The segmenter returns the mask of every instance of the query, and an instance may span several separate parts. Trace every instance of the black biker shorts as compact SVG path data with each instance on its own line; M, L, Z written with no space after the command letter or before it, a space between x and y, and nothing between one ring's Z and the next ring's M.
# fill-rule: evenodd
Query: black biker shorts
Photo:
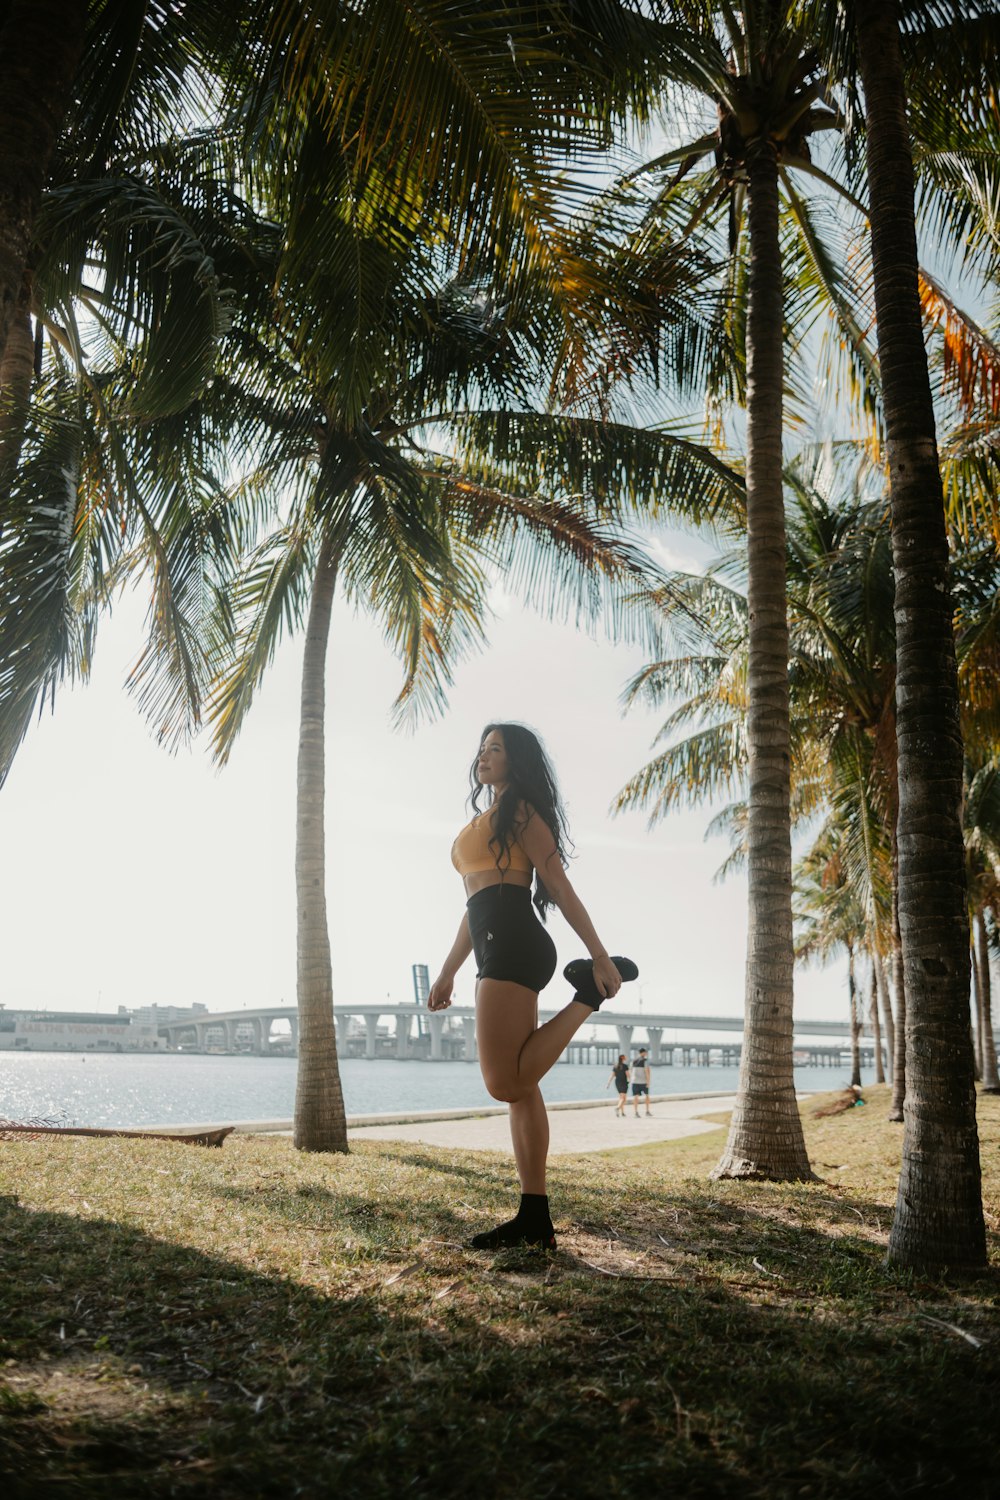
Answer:
M554 943L532 907L530 888L500 883L477 891L468 901L467 914L477 965L477 978L514 982L538 993L549 983L556 969L556 951Z

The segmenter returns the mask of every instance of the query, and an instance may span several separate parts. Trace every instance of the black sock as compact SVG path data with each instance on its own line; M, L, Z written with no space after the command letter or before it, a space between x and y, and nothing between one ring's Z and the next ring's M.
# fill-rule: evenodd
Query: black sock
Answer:
M493 1229L473 1236L469 1243L475 1249L492 1250L522 1245L533 1245L551 1249L556 1247L554 1231L549 1211L547 1194L522 1194L519 1210L515 1218Z

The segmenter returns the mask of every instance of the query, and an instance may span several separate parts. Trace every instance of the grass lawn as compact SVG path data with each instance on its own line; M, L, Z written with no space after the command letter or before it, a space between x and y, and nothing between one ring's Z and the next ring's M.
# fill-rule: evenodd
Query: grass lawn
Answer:
M802 1106L817 1183L791 1186L708 1182L724 1134L556 1161L550 1184L559 1253L476 1255L460 1243L472 1231L510 1211L512 1164L502 1156L379 1141L334 1158L296 1154L285 1139L231 1137L220 1151L166 1143L56 1138L0 1142L0 1468L6 1500L52 1496L445 1497L687 1497L1000 1496L1000 1098L980 1097L979 1117L992 1272L978 1281L923 1280L882 1264L895 1194L901 1127L888 1123L888 1091L866 1090L866 1107L816 1121L814 1099Z

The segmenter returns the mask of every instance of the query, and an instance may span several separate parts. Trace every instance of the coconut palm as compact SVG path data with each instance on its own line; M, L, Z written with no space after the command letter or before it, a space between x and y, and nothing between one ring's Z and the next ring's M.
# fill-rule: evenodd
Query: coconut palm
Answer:
M584 610L596 604L592 566L603 568L618 597L608 610L612 622L626 614L640 576L626 549L599 530L623 484L691 494L696 510L741 486L719 466L703 485L681 441L621 431L580 415L557 422L526 402L510 328L544 368L568 367L603 304L600 283L568 243L553 169L569 153L607 144L614 112L642 95L635 60L649 51L649 27L615 4L551 7L542 23L517 6L485 16L480 6L373 4L314 11L291 5L263 8L257 95L235 103L244 136L253 140L253 182L285 227L276 280L278 344L268 343L269 381L293 398L270 474L292 474L297 502L285 527L252 558L234 605L240 625L234 659L222 667L213 708L223 755L246 711L282 621L300 622L310 597L304 668L298 823L300 1067L295 1142L312 1150L346 1146L332 1022L329 939L322 897L322 665L334 589L341 587L375 611L408 660L404 699L438 698L453 649L476 630L483 558L522 568L527 593L553 594L544 556ZM462 462L423 449L434 418L451 427ZM504 403L495 410L485 398L490 382Z
M881 960L892 940L895 887L893 845L896 793L894 613L888 516L876 489L834 487L835 501L826 498L822 487L836 471L824 452L813 469L803 460L788 470L788 550L793 820L804 822L825 807L838 836L838 860L869 923L866 938L889 1037L893 1020ZM672 581L688 591L689 612L681 621L681 655L646 666L628 688L628 702L640 696L658 705L672 697L676 704L659 737L670 743L621 790L616 807L645 807L653 823L681 802L699 802L743 789L746 633L744 596L726 587L718 568L706 576ZM994 745L998 710L998 559L992 543L963 548L956 536L952 562L964 724L970 744ZM736 844L725 870L745 862L745 811L739 802L715 818L714 830L729 832ZM979 804L978 795L966 815L969 858L981 861L990 834L967 821ZM896 1047L894 1097L898 1096L902 1060ZM707 623L700 639L691 630L696 617ZM895 997L902 1013L906 992L899 986ZM693 725L686 739L675 736Z
M833 820L827 823L807 854L797 861L795 872L795 915L798 926L795 955L799 961L826 963L845 952L848 960L848 1006L852 1062L851 1085L861 1087L860 1039L863 1022L863 999L856 980L855 957L871 943L869 918L847 869L844 857L842 825Z
M856 216L865 212L850 175L840 184L812 160L811 138L843 129L846 120L831 100L829 71L805 8L775 2L736 10L715 4L663 6L664 12L688 25L707 55L698 87L718 118L714 125L630 175L633 192L653 180L658 188L627 245L627 256L646 264L646 277L654 283L658 269L683 252L711 259L720 216L727 224L730 255L714 255L722 270L715 320L718 331L710 385L714 402L738 399L746 406L749 643L746 739L749 920L743 1063L739 1096L718 1175L808 1176L792 1078L792 943L787 620L782 472L783 415L786 397L805 408L801 353L806 334L825 309L845 356L849 378L870 420L877 417L878 365L867 335L865 277L853 269L830 193L840 193ZM656 365L645 351L658 348L655 333L640 325L626 331L606 358L610 374ZM800 183L820 185L820 197L811 204Z
M905 966L907 1085L902 1169L889 1249L890 1258L903 1264L983 1266L986 1260L970 1039L962 1015L970 989L964 845L961 826L962 748L942 481L938 464L935 417L921 323L914 207L914 184L899 22L894 2L875 0L852 9L865 102L868 177L872 216L872 256L889 459L896 603L899 776L899 916Z
M952 578L957 610L957 641L965 762L963 821L971 935L970 952L976 1019L976 1070L985 1091L996 1092L998 1081L996 1048L992 1028L992 989L989 948L995 944L998 875L1000 871L1000 820L998 816L997 748L1000 743L1000 704L997 689L1000 654L1000 597L996 542L991 540L970 545L971 564ZM954 508L966 523L970 507L962 504Z
M327 404L323 374L295 353L293 335L304 310L288 300L275 313L251 362L268 371L268 434L252 481L285 495L283 525L263 537L223 607L236 625L231 645L223 628L211 710L217 755L227 758L283 631L305 627L297 827L299 1065L294 1142L303 1149L345 1151L346 1132L333 1026L331 949L324 890L324 670L332 606L338 592L377 619L407 665L398 711L439 705L456 655L482 634L487 569L500 567L526 601L550 613L558 608L613 630L641 628L653 567L615 531L630 508L629 494L656 495L697 515L742 501L742 481L709 453L701 462L691 442L587 419L514 408L532 387L521 334L483 288L459 278L444 283L421 311L403 305L401 319L424 334L412 337L408 362L396 371L385 361L356 427L344 427L338 397ZM236 368L229 379L237 402L241 382Z
M184 6L96 0L90 5L6 7L7 30L32 17L2 54L18 75L7 82L3 107L18 106L38 57L46 63L32 103L49 121L51 144L21 122L3 135L18 151L0 152L0 178L12 167L38 180L39 192L22 203L17 227L25 264L0 374L0 777L4 778L36 703L52 695L63 676L87 676L98 618L123 579L152 558L151 650L169 657L193 722L200 694L197 620L217 569L226 570L240 552L240 523L206 457L206 433L190 449L162 430L201 392L215 365L219 339L231 320L233 293L226 252L204 236L225 195L225 183L206 169L206 154L177 139L206 108L210 76L233 71L244 50L235 9L207 0ZM59 60L74 38L77 20L84 26L75 74ZM10 199L0 194L0 241L10 245ZM0 295L4 298L13 260L0 265ZM149 660L140 664L135 680L141 691ZM33 41L35 24L47 28L42 42Z
M1000 895L1000 769L995 758L973 770L967 762L967 785L963 811L972 938L971 957L976 998L978 1066L984 1092L1000 1093L996 1047L993 1033L989 927Z
M877 932L883 951L888 943L890 902L889 834L894 797L893 746L892 592L887 535L882 502L861 491L829 500L822 490L835 476L824 453L812 467L807 460L788 469L786 552L790 630L788 677L790 697L790 817L805 821L833 799L852 834L842 850L857 896L869 914L869 936ZM709 627L691 653L646 667L627 688L627 701L681 699L659 734L670 743L624 787L616 800L616 809L645 806L654 822L676 804L742 791L748 777L748 603L741 590L724 583L724 572L745 567L742 554L705 577L671 581L689 592L690 614L682 621L684 646L691 647L691 617L705 619ZM726 813L722 821L737 832L740 859L746 859L748 818ZM673 740L678 729L699 725L687 739Z
M378 365L396 332L384 312L400 274L417 275L421 257L406 259L409 246L434 239L462 253L468 270L478 254L494 276L547 277L550 289L562 288L562 321L583 328L582 303L591 293L584 266L565 267L555 177L566 155L604 147L627 106L640 107L649 25L613 0L549 8L541 21L522 7L375 3L314 8L305 3L264 3L235 8L204 0L178 7L109 0L67 7L48 0L45 5L7 7L4 23L10 42L3 54L13 69L2 96L13 122L3 139L21 144L0 166L0 335L14 317L16 347L0 367L0 513L24 442L32 311L37 365L45 322L50 338L68 337L77 364L80 343L65 298L37 285L39 255L52 259L53 236L61 275L79 287L91 244L117 218L123 258L97 267L84 302L92 316L131 320L161 359L145 359L147 391L177 409L197 393L191 372L206 373L205 324L218 314L211 259L202 257L202 298L141 301L151 271L183 256L171 203L161 221L152 184L167 136L224 109L227 130L212 140L226 162L214 179L221 194L249 188L284 223L281 279L297 284L317 264L338 262L343 288L296 337L321 338L330 390L349 402ZM39 80L31 73L40 56L46 59Z
M580 357L598 306L592 265L579 255L566 231L567 209L588 193L588 177L608 171L608 154L628 123L648 111L652 79L666 57L685 76L692 70L684 36L654 25L631 0L561 0L542 8L511 4L484 7L473 0L365 0L360 4L312 5L303 0L257 0L242 10L255 86L246 90L242 73L226 96L250 166L250 182L286 227L280 281L308 289L317 266L337 266L339 292L327 308L314 296L316 322L296 338L321 344L338 421L357 421L364 392L374 383L387 346L397 337L403 361L410 329L393 327L385 313L398 269L415 248L417 273L427 241L442 246L468 277L489 280L504 303L547 308L530 332L538 344L562 343L564 365Z
M719 111L719 128L661 158L676 165L675 187L709 149L717 149L722 171L732 182L732 223L737 230L744 196L748 201L751 286L754 261L754 196L761 191L753 157L762 135L768 151L785 172L790 162L822 176L808 160L808 137L818 128L835 128L841 123L836 109L814 107L819 99L829 102L832 88L845 74L842 41L836 34L846 8L820 4L792 7L775 1L736 12L725 6L669 6L697 29L726 36L730 49L726 78L712 77L706 89ZM761 1018L780 1020L771 1030L784 1048L790 1041L790 963L769 976L766 997L755 979L758 874L754 867L754 798L751 794L749 830L751 904L750 961L748 968L747 1026L752 1035L754 1004L759 1004ZM719 1169L723 1172L750 1170L748 1144L738 1147L737 1138L746 1134L742 1110L735 1111L730 1140ZM756 499L758 466L754 453L753 390L748 380L748 495ZM784 880L785 856L775 859L773 848L758 868L767 871L773 889ZM783 918L769 926L769 949L780 955L789 953ZM757 223L758 245L767 247L772 269L777 261L777 232ZM776 331L780 323L780 296L771 302L770 347L776 348ZM786 722L785 710L779 696L771 695L771 723ZM779 755L768 784L783 789L787 784ZM746 335L748 370L755 351L749 302ZM709 192L698 210L689 212L688 225L695 225L713 203ZM857 362L863 347L851 327L846 341ZM771 466L771 514L777 515L775 469ZM773 821L786 823L787 794ZM916 30L928 30L916 7L905 7L917 16ZM772 402L780 415L780 390L775 379ZM752 522L750 576L753 581L755 528ZM868 15L865 7L846 7L849 15ZM756 1140L762 1162L767 1159L768 1145ZM952 7L935 7L934 23ZM778 432L777 445L780 450L780 425L771 421L770 433ZM779 671L777 650L772 659L774 681ZM756 601L750 608L755 624L759 614ZM771 561L783 551L777 545L771 551ZM869 370L861 360L861 372L867 381ZM757 701L757 689L749 695L751 706Z

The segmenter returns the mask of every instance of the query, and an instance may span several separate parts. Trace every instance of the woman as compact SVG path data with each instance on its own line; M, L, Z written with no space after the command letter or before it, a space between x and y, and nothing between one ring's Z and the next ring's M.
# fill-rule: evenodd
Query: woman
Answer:
M516 1218L471 1239L472 1248L489 1250L518 1244L556 1248L545 1179L549 1139L548 1119L538 1084L593 1012L639 971L629 959L610 958L564 869L568 831L552 770L537 737L522 725L488 724L471 770L473 819L456 837L451 856L466 885L467 908L453 946L429 992L428 1007L437 1012L450 1006L455 976L472 951L477 961L476 1015L479 1058L486 1087L494 1098L509 1102L511 1135L522 1195ZM564 972L576 992L575 998L541 1027L537 1022L537 995L552 978L556 965L555 945L530 908L533 871L536 877L535 905L543 920L547 907L555 903L592 956L569 964ZM490 792L489 805L480 813L478 802L484 788Z
M617 1116L624 1117L628 1094L629 1068L626 1054L619 1054L617 1063L613 1066L606 1084L606 1089L614 1080L618 1093L618 1101L615 1112Z

